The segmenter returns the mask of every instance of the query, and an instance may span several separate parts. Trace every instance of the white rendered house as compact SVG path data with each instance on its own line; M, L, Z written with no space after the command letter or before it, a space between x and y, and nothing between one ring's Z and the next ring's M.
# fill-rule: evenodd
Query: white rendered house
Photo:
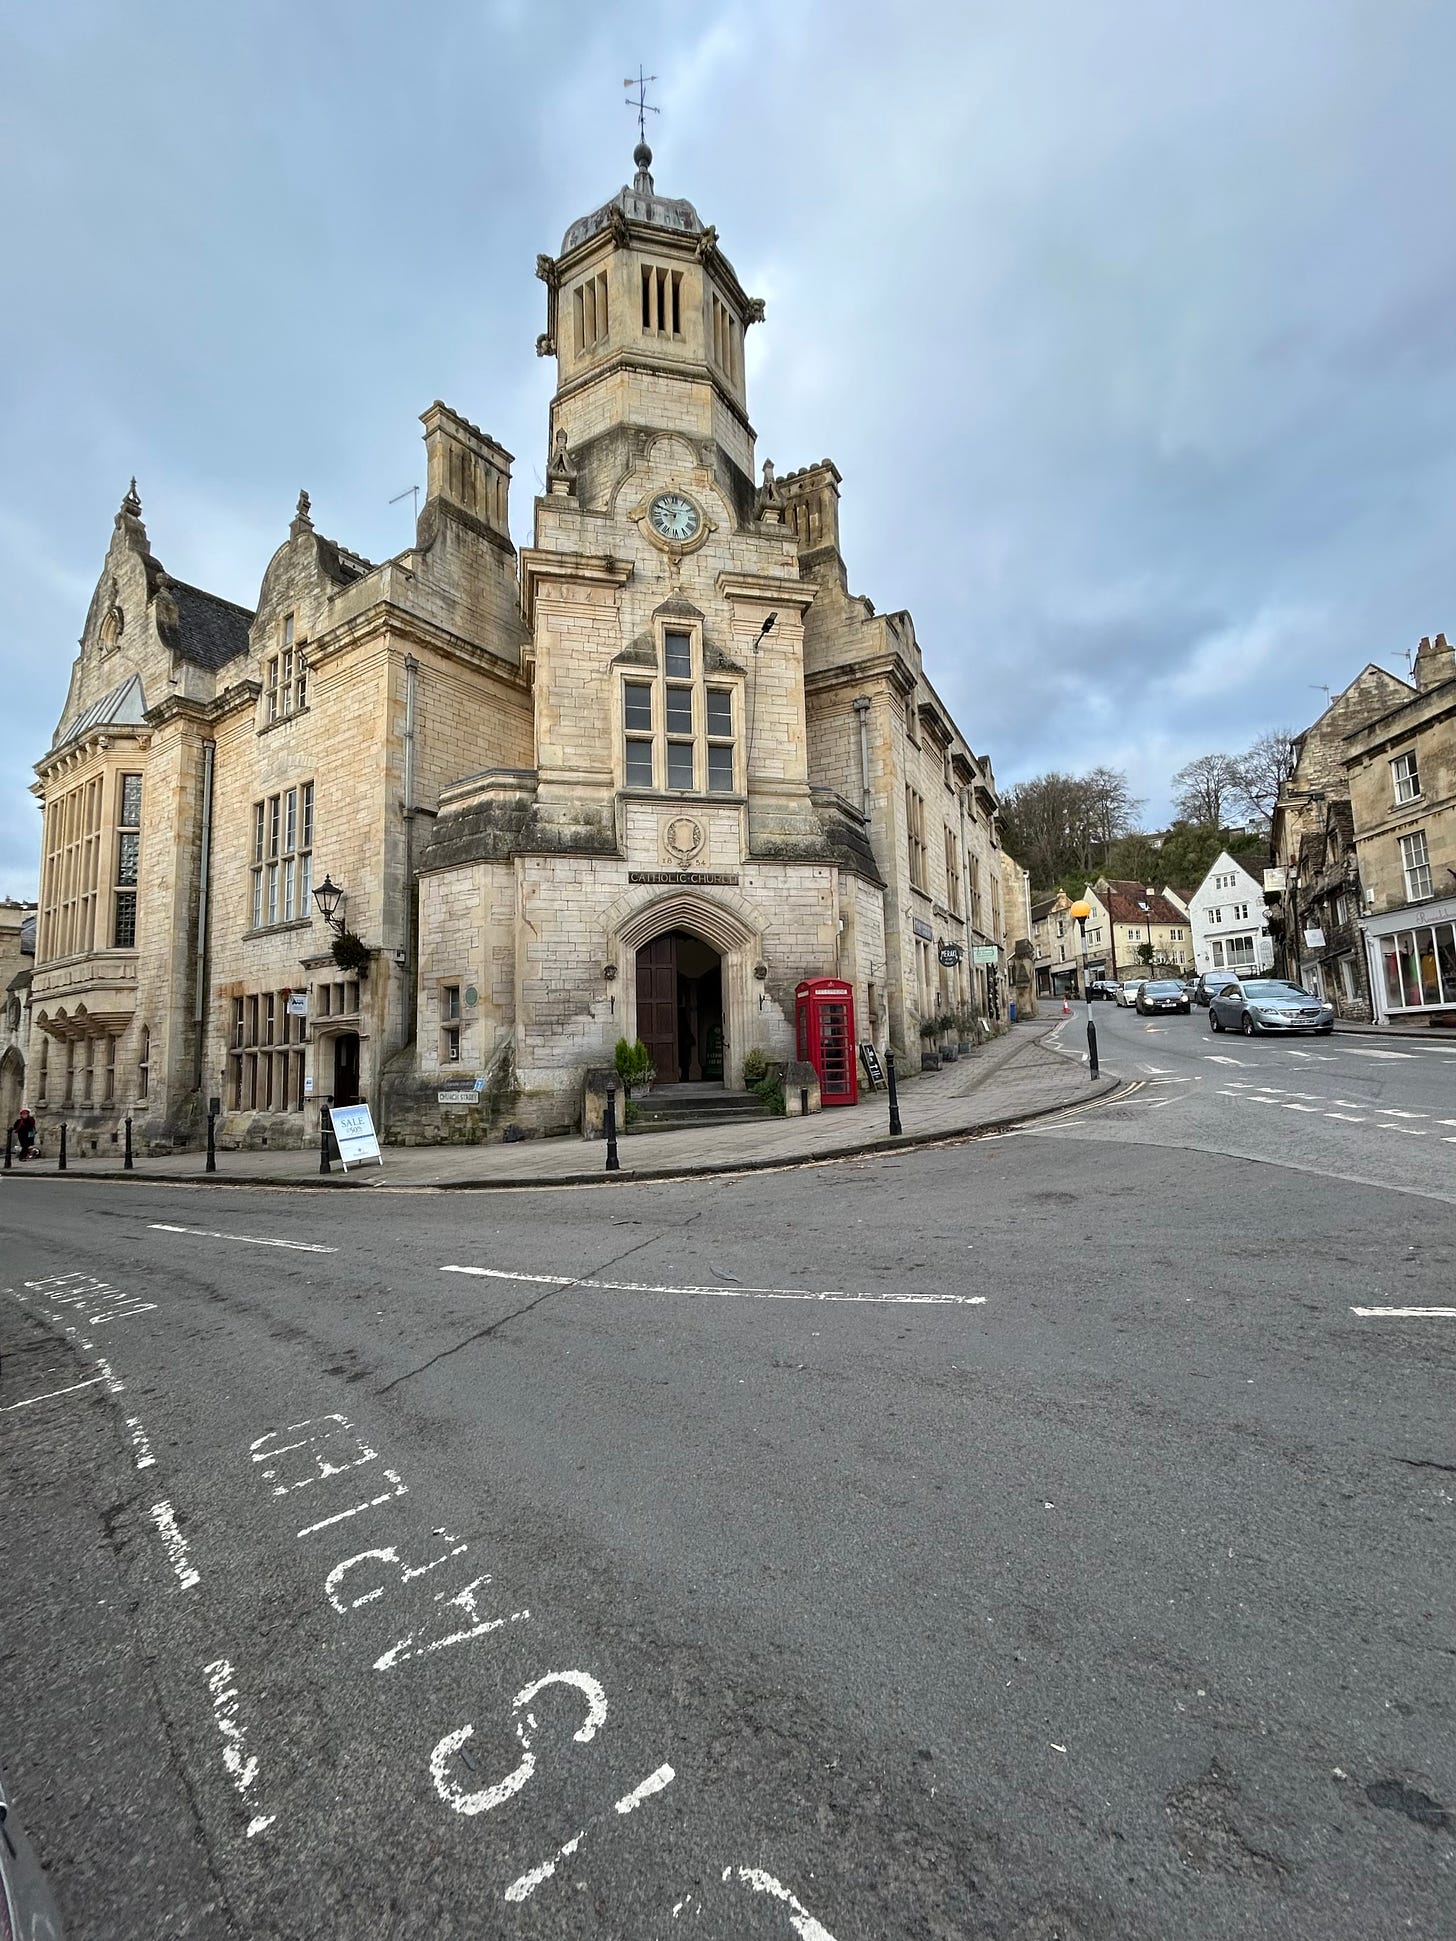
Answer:
M1225 851L1218 856L1191 899L1190 911L1195 967L1198 972L1226 970L1262 973L1273 967L1273 948L1266 919L1262 883Z

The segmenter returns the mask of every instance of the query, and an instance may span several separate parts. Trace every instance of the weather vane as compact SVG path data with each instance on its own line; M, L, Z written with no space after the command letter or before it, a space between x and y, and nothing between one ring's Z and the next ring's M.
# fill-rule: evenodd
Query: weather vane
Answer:
M647 112L660 113L660 109L646 100L646 86L656 84L657 76L646 77L639 65L639 77L625 79L623 85L628 90L637 89L636 99L629 96L626 105L637 111L639 123L639 139L645 143L645 116Z

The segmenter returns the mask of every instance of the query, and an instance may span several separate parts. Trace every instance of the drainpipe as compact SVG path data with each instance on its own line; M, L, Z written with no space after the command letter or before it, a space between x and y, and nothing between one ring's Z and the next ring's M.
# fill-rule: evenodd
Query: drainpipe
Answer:
M419 663L412 655L405 658L406 686L404 739L403 810L405 825L405 977L404 982L405 1014L403 1042L413 1041L416 1027L415 987L417 958L417 909L413 870L413 854L416 689Z
M868 825L870 817L871 803L869 776L869 761L867 723L870 702L868 697L861 696L854 699L853 706L858 717L860 754L862 813Z
M209 740L203 743L204 771L199 875L200 879L196 951L197 965L194 1010L195 1041L194 1090L203 1084L207 981L209 972L208 953L212 817L214 785L215 741Z

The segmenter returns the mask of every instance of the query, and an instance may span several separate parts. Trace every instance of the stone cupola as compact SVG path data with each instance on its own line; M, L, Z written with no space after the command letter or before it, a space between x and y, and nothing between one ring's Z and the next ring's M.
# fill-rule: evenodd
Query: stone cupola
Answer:
M605 438L614 448L621 430L675 430L693 441L716 468L712 449L738 476L734 489L752 504L755 438L747 414L743 351L744 331L764 316L763 302L747 297L710 224L705 226L691 202L658 194L651 171L652 150L642 141L635 150L633 183L567 229L558 257L539 256L536 271L548 288L547 327L537 342L538 353L557 357L558 377L551 422L552 443L563 430L573 462L580 466L582 503L597 504L615 463L593 463L592 445Z

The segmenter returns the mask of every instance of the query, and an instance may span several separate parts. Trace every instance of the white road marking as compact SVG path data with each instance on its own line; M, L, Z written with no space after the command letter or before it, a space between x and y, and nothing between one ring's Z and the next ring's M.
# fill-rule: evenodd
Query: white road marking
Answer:
M104 1380L104 1376L99 1375L80 1382L6 1405L0 1412L4 1412L25 1407L91 1386Z
M326 1517L299 1530L296 1534L301 1538L346 1520L371 1508L376 1507L408 1493L408 1487L403 1484L397 1472L386 1468L381 1473L395 1486L381 1494L336 1514Z
M1401 1119L1421 1119L1428 1118L1429 1114L1422 1112L1416 1112L1394 1108L1382 1107L1380 1109L1386 1117Z
M1350 1310L1354 1315L1366 1317L1456 1318L1456 1307L1357 1307Z
M1361 1124L1367 1123L1366 1118L1347 1113L1326 1111L1326 1117L1348 1123Z
M240 1796L247 1794L257 1777L258 1763L256 1756L245 1757L243 1749L247 1730L236 1721L238 1693L233 1681L235 1676L232 1665L224 1658L205 1667L213 1700L216 1723L224 1741L223 1752L224 1763ZM249 1840L274 1822L276 1815L254 1816L248 1826L246 1836Z
M524 1752L521 1761L496 1784L474 1791L465 1791L449 1773L452 1759L474 1735L474 1726L468 1723L443 1737L433 1749L428 1765L438 1796L458 1813L469 1817L492 1810L521 1790L535 1771L536 1758L531 1749L531 1737L537 1728L534 1715L528 1711L524 1722L517 1720L516 1731ZM512 1702L512 1711L518 1712L551 1685L575 1686L588 1701L588 1713L585 1723L572 1735L577 1742L589 1743L606 1719L608 1706L602 1686L589 1674L575 1670L546 1674L518 1693Z
M671 1765L665 1763L615 1804L615 1811L620 1815L627 1815L648 1798L665 1789L675 1779L675 1772Z
M186 1541L177 1526L173 1509L169 1501L162 1501L151 1508L149 1516L161 1537L178 1580L180 1589L184 1591L200 1583L200 1574L190 1562Z
M805 1909L802 1903L776 1878L762 1869L740 1867L723 1869L722 1880L726 1883L732 1876L758 1893L767 1893L787 1905L792 1911L790 1924L803 1941L834 1941L834 1937Z
M1246 1068L1246 1062L1228 1055L1216 1054L1204 1054L1205 1062L1213 1062L1225 1065Z
M602 1291L729 1298L784 1299L867 1304L941 1304L985 1305L987 1297L939 1293L912 1294L868 1293L716 1286L677 1286L637 1283L620 1283L573 1276L536 1274L464 1265L444 1265L440 1271L488 1278L500 1281Z
M139 1417L127 1418L127 1425L131 1432L134 1446L137 1452L135 1466L138 1471L154 1465L155 1459L152 1453L149 1441Z
M542 1883L553 1876L560 1861L576 1852L595 1820L560 1847L554 1856L521 1876L505 1889L504 1898L511 1902L522 1902ZM673 1767L665 1763L614 1805L619 1816L629 1813L645 1800L666 1788L676 1778Z
M210 1230L197 1229L165 1223L149 1223L150 1230L231 1241L248 1244L319 1253L332 1253L339 1250L335 1247L266 1237L248 1236Z
M1290 1100L1282 1101L1282 1109L1294 1110L1300 1112L1317 1114L1318 1108Z
M1419 1128L1386 1122L1381 1122L1378 1126L1379 1130L1403 1133L1409 1136L1426 1136L1425 1130Z
M1417 1054L1381 1050L1350 1048L1346 1055L1350 1055L1383 1060L1404 1059L1414 1058Z

